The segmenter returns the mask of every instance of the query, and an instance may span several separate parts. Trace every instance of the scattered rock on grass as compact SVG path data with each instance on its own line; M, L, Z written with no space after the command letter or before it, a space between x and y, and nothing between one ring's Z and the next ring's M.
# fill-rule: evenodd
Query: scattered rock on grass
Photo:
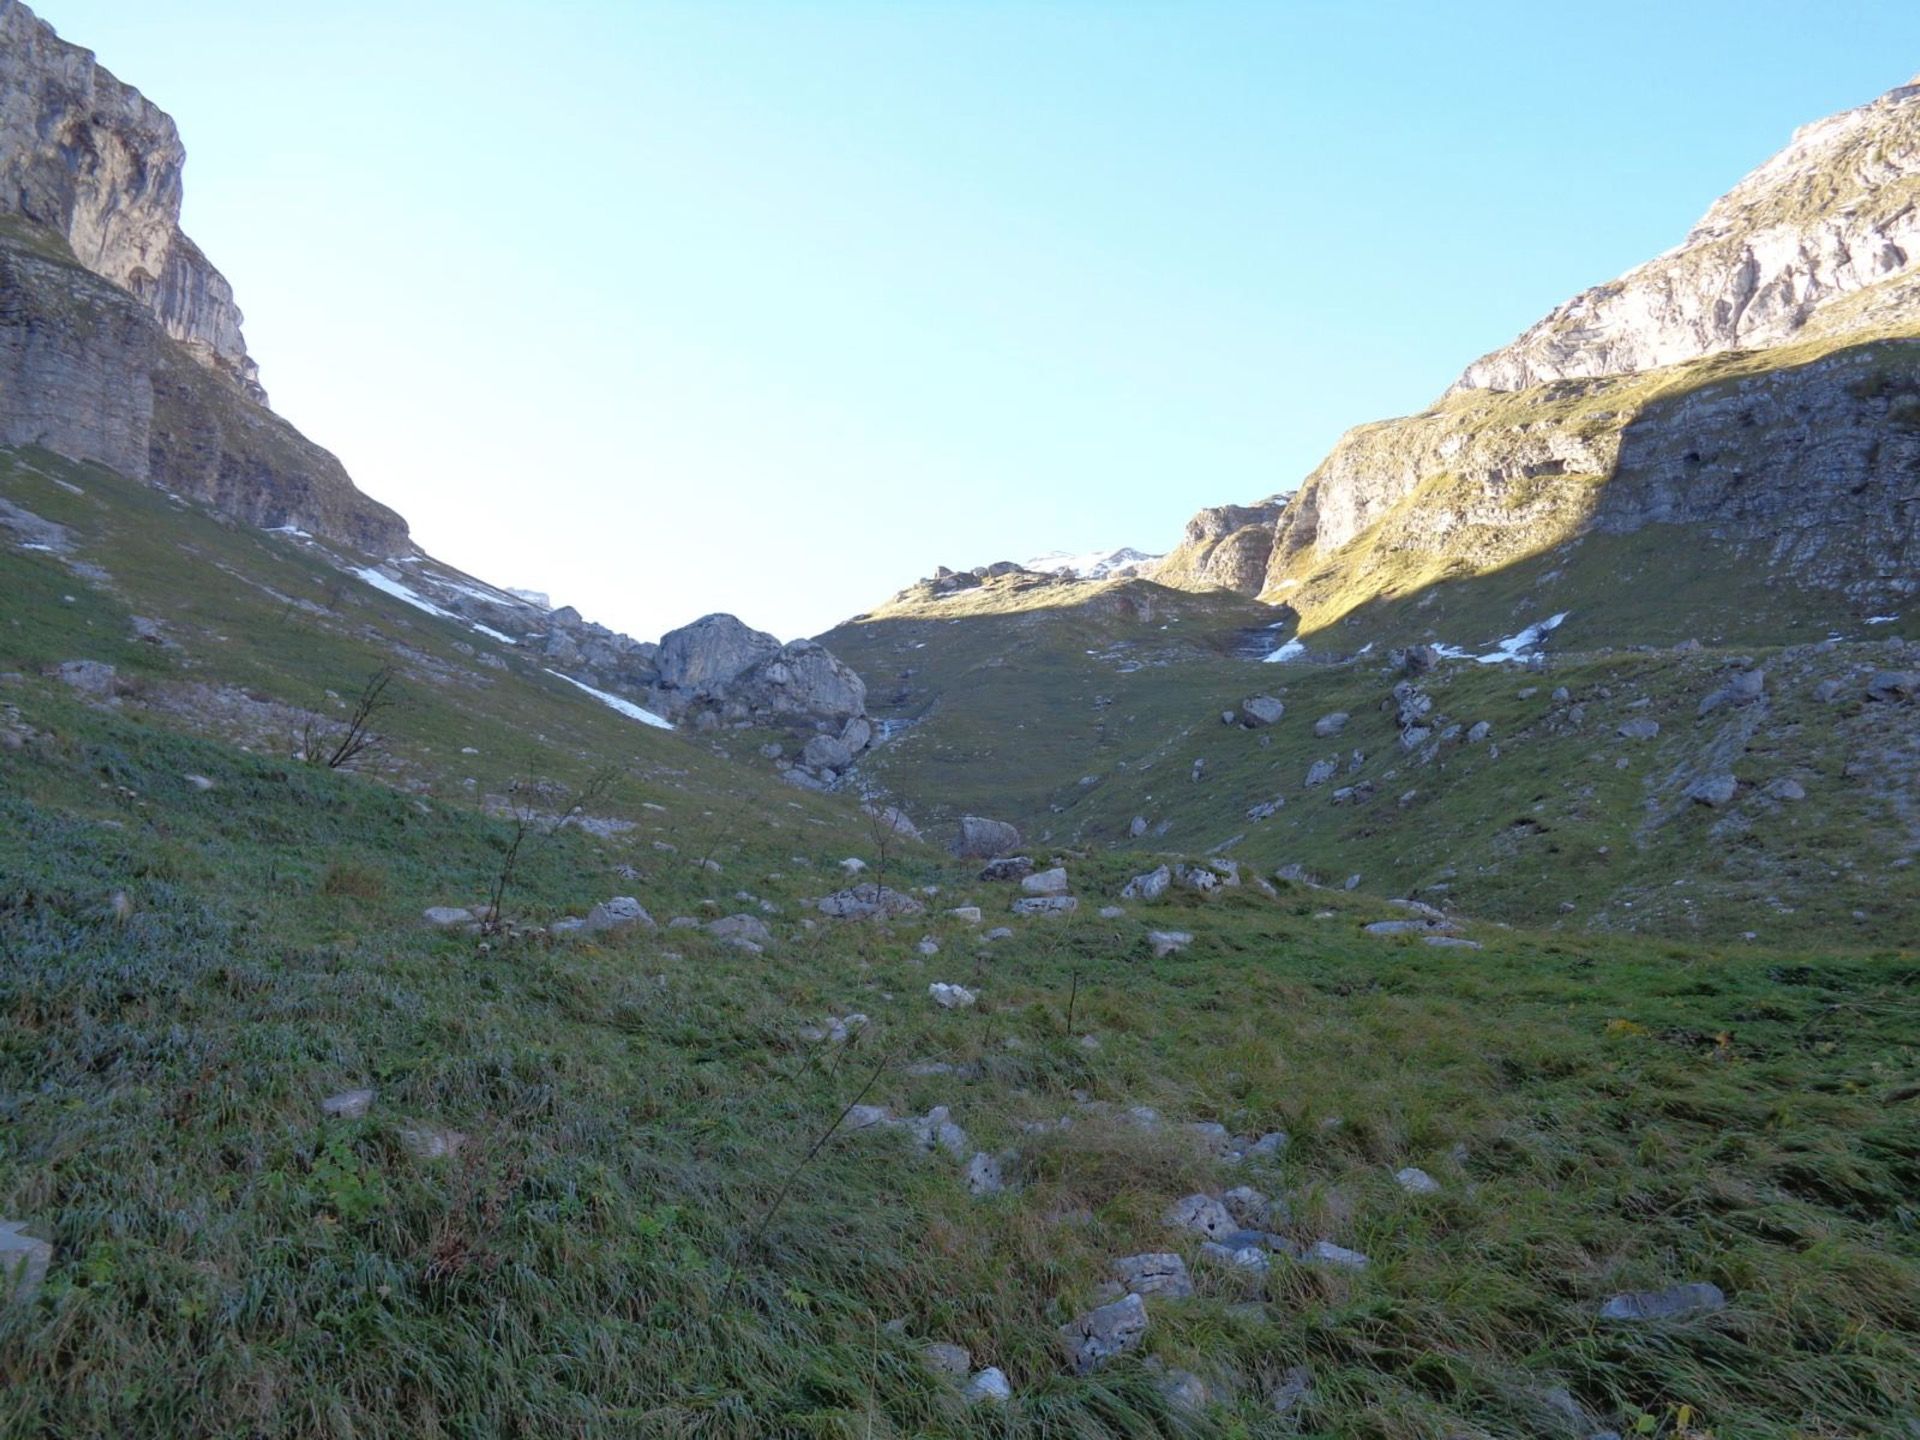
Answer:
M1686 797L1696 803L1712 808L1720 808L1732 802L1738 790L1738 783L1733 776L1725 774L1702 777L1687 788Z
M342 1092L326 1098L321 1102L323 1113L335 1118L354 1119L365 1117L377 1093L371 1088L361 1088Z
M965 1347L947 1342L933 1342L924 1346L921 1352L921 1360L929 1370L936 1374L964 1377L971 1371L971 1354Z
M735 914L709 922L704 928L709 936L722 942L757 952L774 943L774 937L769 927L757 917L746 914Z
M398 1131L398 1138L409 1153L419 1159L428 1160L447 1158L456 1154L467 1142L468 1137L459 1131L429 1127L407 1127Z
M1225 1205L1209 1196L1196 1193L1179 1200L1165 1213L1164 1222L1171 1227L1190 1230L1217 1240L1240 1229Z
M1004 1404L1012 1399L1012 1390L1009 1382L1003 1372L997 1367L985 1367L971 1377L962 1393L969 1404Z
M1152 871L1133 877L1122 890L1120 898L1147 901L1157 900L1166 892L1172 882L1172 873L1168 866L1162 865Z
M1690 1282L1655 1291L1629 1292L1617 1295L1606 1301L1599 1312L1602 1319L1633 1322L1654 1321L1716 1311L1724 1308L1727 1302L1724 1293L1715 1285L1705 1282Z
M9 1306L25 1306L31 1302L43 1284L53 1256L51 1243L24 1233L25 1221L0 1221L0 1303Z
M1369 1258L1362 1253L1345 1248L1326 1240L1319 1240L1309 1247L1302 1258L1309 1262L1350 1270L1363 1270L1369 1265Z
M1413 1194L1430 1194L1440 1192L1441 1184L1425 1171L1416 1167L1405 1167L1395 1173L1395 1180L1403 1190Z
M615 897L592 906L585 919L584 928L588 933L632 927L654 928L655 921L634 897Z
M1156 958L1162 958L1184 949L1192 943L1193 937L1190 932L1168 931L1156 931L1149 932L1147 937Z
M941 982L935 982L929 986L928 993L935 1003L946 1009L969 1008L975 1005L977 1000L975 993L963 986Z
M1180 1255L1169 1252L1148 1252L1113 1260L1112 1269L1121 1286L1129 1293L1137 1295L1160 1294L1170 1298L1190 1297L1194 1290L1185 1262Z
M1118 1301L1101 1306L1078 1317L1060 1329L1059 1334L1071 1367L1078 1374L1088 1373L1105 1361L1138 1345L1147 1330L1148 1317L1145 1305L1139 1295L1129 1294Z

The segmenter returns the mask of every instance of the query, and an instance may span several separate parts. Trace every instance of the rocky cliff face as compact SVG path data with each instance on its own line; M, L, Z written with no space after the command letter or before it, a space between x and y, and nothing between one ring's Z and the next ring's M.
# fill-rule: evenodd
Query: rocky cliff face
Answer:
M1231 506L1202 511L1157 578L1188 588L1227 588L1295 606L1309 631L1365 604L1511 566L1587 532L1629 534L1667 526L1693 526L1691 547L1724 547L1724 564L1758 563L1857 608L1886 609L1913 593L1920 522L1913 451L1920 373L1920 93L1917 84L1800 131L1789 146L1721 199L1677 249L1561 306L1508 347L1482 359L1427 413L1351 430L1271 521Z
M292 525L378 556L407 548L405 520L358 492L336 459L267 410L227 282L178 227L184 152L172 120L13 0L0 0L0 379L0 445L36 445L153 483L259 526Z
M1149 573L1162 583L1184 589L1223 589L1254 597L1263 590L1276 527L1286 506L1283 501L1270 501L1255 505L1221 505L1202 510L1186 525L1181 543Z
M77 261L143 302L167 334L257 400L266 400L241 334L241 317L228 282L179 227L185 151L172 119L97 63L91 52L64 41L17 0L0 0L0 207L63 236Z
M1455 388L1519 390L1555 380L1645 371L1732 349L1780 345L1793 339L1830 303L1920 265L1920 82L1919 78L1871 103L1801 128L1788 146L1719 199L1677 248L1563 304L1511 344L1470 365Z

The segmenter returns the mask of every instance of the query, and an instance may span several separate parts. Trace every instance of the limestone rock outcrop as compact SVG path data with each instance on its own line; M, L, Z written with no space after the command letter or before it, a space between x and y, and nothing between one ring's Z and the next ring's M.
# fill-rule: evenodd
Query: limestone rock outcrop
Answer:
M1263 590L1275 535L1275 527L1286 507L1284 500L1273 500L1254 505L1225 505L1206 508L1188 522L1180 544L1153 569L1151 577L1165 584L1191 590L1224 589L1251 596Z
M1510 345L1472 364L1449 393L1423 414L1355 427L1271 518L1234 505L1202 511L1155 578L1185 589L1227 588L1285 603L1301 614L1303 633L1333 622L1359 605L1505 569L1588 535L1662 534L1658 527L1693 526L1669 553L1689 565L1710 545L1723 565L1756 567L1854 608L1891 609L1919 590L1920 537L1910 480L1920 457L1920 82L1798 131L1790 145L1721 198L1677 248L1560 306Z
M380 557L407 549L405 520L357 491L337 460L267 409L228 283L178 227L184 152L172 119L99 66L90 52L61 40L17 0L0 0L0 445L36 445L144 480L263 528L292 526Z
M209 367L218 370L256 400L266 400L241 332L241 315L228 282L179 227L185 150L172 118L98 64L91 52L65 41L18 0L0 0L0 207L61 236L78 262L141 301L169 336Z
M1736 348L1759 348L1785 344L1848 296L1920 267L1920 77L1870 103L1810 124L1796 132L1789 145L1719 198L1677 248L1563 304L1507 346L1469 365L1456 389L1521 390L1557 380L1644 371Z

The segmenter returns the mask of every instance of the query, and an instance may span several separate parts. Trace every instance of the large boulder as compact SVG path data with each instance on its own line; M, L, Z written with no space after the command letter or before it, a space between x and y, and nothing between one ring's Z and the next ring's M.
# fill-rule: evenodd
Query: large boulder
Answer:
M812 640L797 640L739 673L727 689L725 698L741 707L753 718L824 721L836 727L849 750L859 750L871 737L871 728L864 722L866 686L857 673Z
M856 673L813 640L799 640L783 645L772 635L750 628L731 615L714 614L665 635L650 660L650 671L655 677L651 700L675 718L695 709L707 723L777 724L822 731L855 754L871 741L872 730L865 717L865 684Z
M1242 700L1240 708L1239 722L1248 728L1259 728L1277 723L1284 716L1285 706L1279 699L1266 695L1255 695Z
M1006 822L970 815L961 817L952 847L953 853L960 858L990 859L1011 853L1019 848L1021 841L1019 829Z
M773 635L751 629L731 614L710 614L665 635L660 642L656 663L661 687L695 696L716 696L745 671L779 653L782 647Z

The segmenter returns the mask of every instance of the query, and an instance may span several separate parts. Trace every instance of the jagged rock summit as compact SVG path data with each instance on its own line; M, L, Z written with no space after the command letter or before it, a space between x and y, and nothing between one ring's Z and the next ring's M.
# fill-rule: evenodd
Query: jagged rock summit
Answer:
M1609 283L1589 289L1558 307L1515 341L1468 366L1455 389L1521 390L1557 380L1644 371L1732 349L1780 346L1807 330L1856 328L1859 319L1847 300L1895 277L1911 283L1920 264L1920 77L1870 103L1807 125L1778 153L1714 203L1679 246ZM1912 296L1902 294L1897 302L1911 314Z
M1353 428L1283 506L1219 506L1200 512L1154 578L1181 589L1228 589L1291 607L1306 639L1351 616L1408 598L1437 599L1458 581L1505 575L1508 589L1538 584L1518 624L1570 609L1587 624L1626 564L1665 587L1704 564L1773 596L1789 587L1837 621L1896 609L1920 584L1920 531L1911 504L1911 476L1920 460L1920 109L1920 84L1907 84L1870 103L1800 129L1788 146L1719 199L1677 248L1560 306L1507 347L1476 361L1440 401L1420 415ZM1676 640L1691 622L1678 604L1667 608L1674 632L1638 638Z

